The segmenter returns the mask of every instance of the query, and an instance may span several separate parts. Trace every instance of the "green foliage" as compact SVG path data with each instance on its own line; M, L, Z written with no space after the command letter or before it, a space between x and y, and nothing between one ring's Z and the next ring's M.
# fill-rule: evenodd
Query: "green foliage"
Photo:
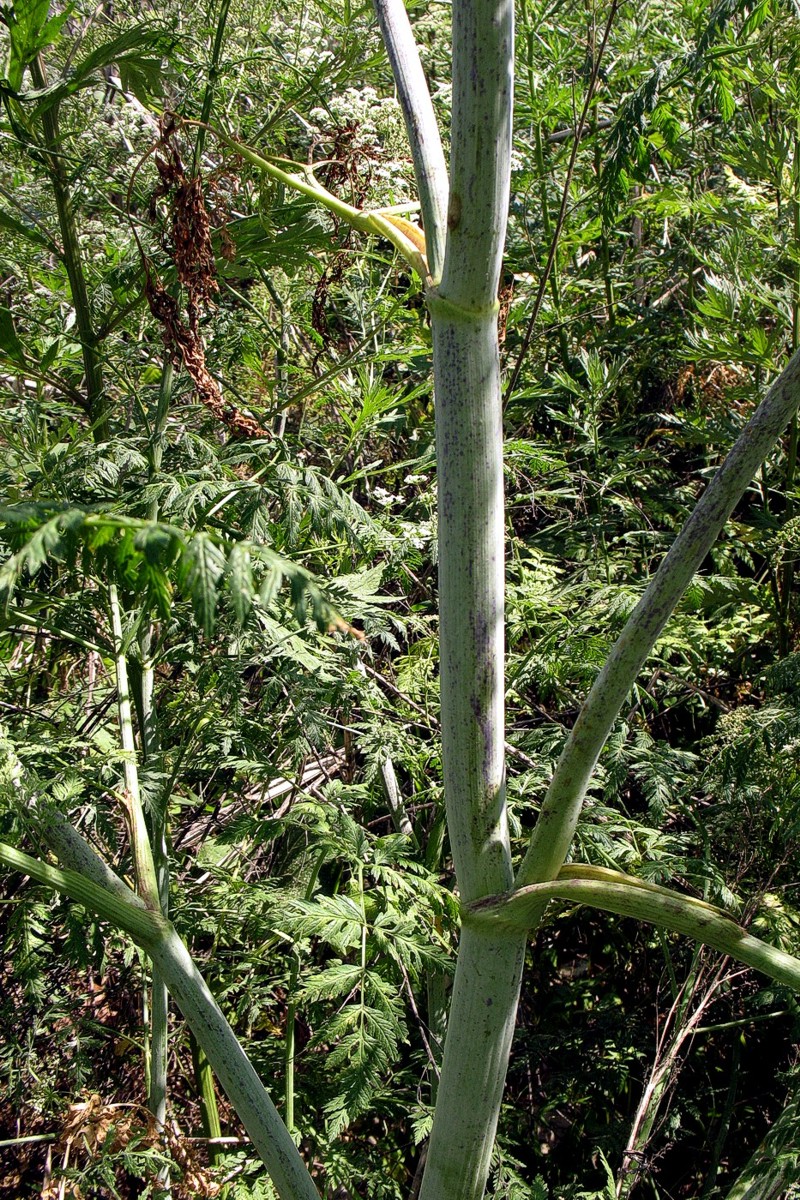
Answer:
M30 582L49 561L57 563L68 571L74 570L80 556L84 570L90 556L97 559L97 567L107 579L116 580L144 598L143 613L170 618L173 578L180 593L191 602L198 625L208 635L213 634L218 597L224 586L239 623L244 625L256 595L267 608L285 578L289 583L295 618L304 624L308 610L320 629L342 622L308 572L282 558L268 547L242 541L230 544L202 530L184 531L164 524L71 509L46 518L46 508L24 505L2 511L8 544L20 547L5 560L0 578L0 593L8 610L20 580Z
M22 0L3 9L2 20L8 31L9 52L7 68L8 83L15 91L20 87L25 69L38 53L54 41L69 15L69 9L53 17L49 16L49 0Z

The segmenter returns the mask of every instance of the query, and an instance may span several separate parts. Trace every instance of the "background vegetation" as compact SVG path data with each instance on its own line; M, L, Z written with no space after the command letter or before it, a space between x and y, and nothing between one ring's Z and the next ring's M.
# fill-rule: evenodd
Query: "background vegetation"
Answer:
M23 845L52 798L123 875L131 873L121 803L135 771L153 831L163 831L161 879L175 921L329 1195L396 1198L413 1190L430 1122L456 916L440 786L434 458L429 329L418 286L384 240L364 238L263 176L215 134L217 128L276 157L317 164L316 177L349 204L388 208L414 198L403 124L370 6L222 1L208 10L74 5L53 15L41 1L1 9L0 386L2 393L2 835ZM523 2L519 5L515 174L502 306L506 395L509 781L515 830L529 825L583 696L648 577L769 381L800 340L800 108L797 10L779 1L575 5ZM497 1197L788 1195L800 1176L795 1114L797 1006L791 992L632 922L557 905L531 952L492 1186ZM680 886L733 910L762 937L789 950L797 946L798 694L796 555L800 542L796 423L760 473L661 639L605 751L576 847L580 860ZM270 1196L270 1187L226 1103L213 1104L201 1057L177 1017L172 1020L166 1138L148 1116L150 983L145 961L128 944L21 876L2 877L0 1191L22 1196L145 1196L163 1192L169 1162L173 1195ZM439 3L411 10L435 104L448 115L449 7ZM127 725L120 697L129 686L134 710Z

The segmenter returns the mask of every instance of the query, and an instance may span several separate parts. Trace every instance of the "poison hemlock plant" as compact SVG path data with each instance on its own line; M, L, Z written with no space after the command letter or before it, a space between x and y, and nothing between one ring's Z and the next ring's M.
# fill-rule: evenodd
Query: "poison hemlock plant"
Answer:
M733 281L737 242L708 235L746 210L766 230L772 209L731 179L723 217L697 159L714 135L674 98L696 76L726 121L735 119L732 8L699 13L691 38L644 80L634 63L636 22L617 32L617 6L587 30L589 86L579 126L547 130L574 117L570 88L537 75L534 15L523 13L525 140L535 160L526 176L534 201L512 213L515 254L534 219L548 259L523 337L511 287L501 276L512 171L513 6L505 0L458 0L453 11L452 95L431 98L404 6L378 0L378 18L408 132L423 224L414 223L407 170L371 172L371 157L397 151L396 125L366 129L367 85L319 105L325 73L345 81L361 46L365 81L375 37L359 12L327 13L331 31L303 12L276 32L236 28L243 59L262 58L259 105L221 80L229 5L216 12L202 99L184 118L153 118L160 87L189 87L179 71L162 81L167 34L135 27L93 43L92 20L72 44L43 7L21 0L4 15L8 67L2 93L23 199L2 217L22 265L37 264L40 296L65 286L41 274L44 249L64 272L71 308L60 331L34 302L29 313L0 307L0 344L18 419L8 423L4 636L15 732L6 742L2 862L128 935L153 965L146 1055L150 1109L162 1130L166 1114L167 992L174 998L284 1200L356 1183L360 1122L407 1124L417 1086L416 1128L430 1137L413 1191L424 1200L481 1200L489 1179L496 1195L521 1195L524 1165L495 1141L528 944L552 900L593 907L682 934L762 971L789 992L800 985L793 911L781 901L761 905L761 941L713 903L665 885L691 875L686 845L703 841L693 809L696 757L656 741L640 716L675 695L695 717L718 683L692 675L759 650L752 623L774 621L786 649L792 637L792 512L797 428L790 435L780 532L763 463L800 401L800 359L793 357L748 422L737 412L734 447L699 499L695 474L664 500L665 463L626 434L636 399L624 392L634 305L620 301L622 224L630 221L638 302L665 266L642 226L653 214L685 232L690 251L676 287L691 298L691 346L719 356L744 311L749 333L739 369L753 368L758 395L780 344L757 334L765 304L777 324L784 281L770 293ZM92 207L75 171L79 101L115 63L111 84L150 137L117 205L136 232L137 255L117 236L91 255ZM763 786L779 788L768 748L794 727L777 697L759 713L727 713L723 752L702 785L745 809ZM760 469L764 540L748 558L753 579L732 579L737 550L713 545ZM432 337L436 448L438 628L422 549L432 539L429 386L409 372L407 346L425 363L430 337L409 277L421 283ZM590 258L610 347L573 352L562 317ZM505 477L544 480L529 505L537 537L510 538L510 691L505 683ZM601 162L601 59L616 36L628 91ZM22 983L37 996L45 911L40 900L16 922ZM685 187L651 205L641 193L652 173L676 163L683 120L696 140ZM374 1132L363 1171L386 1176L370 1194L399 1196L407 1170L396 1137L384 1158ZM498 316L517 334L508 417L522 421L504 456ZM714 812L698 882L729 900L711 852L730 844L730 814ZM540 315L558 324L556 360L532 384L527 353ZM618 1191L631 1186L628 1164L648 1142L658 1105L650 1106L624 1147ZM601 191L597 215L567 213L575 173ZM446 961L457 904L461 918L455 979L448 999ZM439 754L456 893L450 891L438 782ZM258 107L271 115L233 137L227 119ZM344 276L357 239L370 239L360 276ZM254 1037L249 1059L227 1018L274 1037ZM396 679L377 654L409 641ZM425 485L409 520L401 498L407 479ZM194 1054L207 1129L216 1105ZM572 39L553 31L554 63L566 63ZM437 115L451 111L448 174ZM682 806L691 834L658 825ZM651 537L645 503L675 540ZM766 577L754 565L769 547L780 552ZM519 396L540 406L534 438ZM691 583L712 551L718 576ZM647 817L616 815L626 794ZM339 429L336 451L323 450L321 430ZM407 536L421 509L428 524L421 540ZM677 999L676 1047L690 1021ZM281 1070L284 1087L269 1094L261 1081ZM744 13L741 34L757 36L761 22ZM669 446L659 413L647 435ZM407 340L402 354L385 346L397 328ZM320 275L313 252L333 247ZM708 447L697 477L721 456ZM588 862L566 862L575 841ZM278 108L262 103L280 83Z

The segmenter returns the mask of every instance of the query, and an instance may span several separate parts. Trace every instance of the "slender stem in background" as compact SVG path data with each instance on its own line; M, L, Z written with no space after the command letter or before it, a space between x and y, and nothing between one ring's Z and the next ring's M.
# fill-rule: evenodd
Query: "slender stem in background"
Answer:
M765 574L768 580L775 616L780 654L784 655L786 651L786 633L782 618L783 607L780 578L780 563L774 563L768 555L765 564ZM767 521L771 522L771 508L769 498L769 487L767 477L766 465L762 463L758 476L758 485L762 500L762 510ZM760 372L756 370L756 380L758 380ZM792 423L796 424L796 416Z
M788 654L791 648L791 608L795 571L795 560L791 551L783 566L780 590L780 606L778 627L781 644L779 648L782 655ZM795 510L793 495L798 452L798 421L796 413L792 418L789 427L785 481L784 485L786 499L785 524L793 519Z
M800 346L800 132L796 127L793 140L792 193L793 270L792 285L792 348L795 352ZM781 601L778 624L781 643L780 650L785 656L791 648L791 608L795 571L794 555L790 552L783 565L780 591ZM790 522L794 516L795 509L793 496L798 449L798 423L796 414L791 421L789 431L784 489L786 499L785 522Z
M448 203L448 183L447 168L438 125L417 47L403 0L375 0L376 12L382 36L392 68L411 148L422 211L428 264L432 283L440 282L443 265Z
M55 201L63 247L62 259L67 273L82 354L86 388L86 408L99 440L108 441L109 433L101 358L97 350L97 338L93 325L71 191L65 169L58 117L58 106L54 105L43 112L41 120L48 153L48 168ZM30 64L31 76L36 87L43 90L47 85L47 76L42 56L38 55Z
M121 612L116 585L111 583L109 590L112 632L114 640L120 734L124 754L125 804L138 890L148 907L165 916L162 908L159 875L142 804L136 749L133 727L127 662L122 632ZM159 1126L163 1127L166 1117L168 1040L168 997L165 984L154 969L150 1006L144 996L144 1025L148 1035L145 1067L148 1089L148 1106ZM144 663L142 676L142 726L152 728L152 674L147 674L150 664ZM149 653L149 626L142 636ZM161 1182L168 1183L168 1177L164 1175Z
M431 1066L430 1077L430 1104L433 1109L437 1102L441 1056L447 1022L447 976L439 967L428 967L423 976L426 994L428 1037L422 1033ZM409 839L417 850L422 849L407 809L391 758L387 757L380 764L381 780L395 829ZM411 1189L411 1200L416 1200L421 1184L429 1144L427 1140L420 1147L418 1163ZM426 866L437 873L442 869L441 846L437 854L435 839L429 839L426 846ZM412 1008L414 1003L410 982L406 981ZM358 667L366 676L368 671L359 659ZM422 1030L421 1019L415 1008L415 1014Z
M792 349L797 350L800 345L800 260L798 256L800 249L800 129L796 126L792 142L792 195L791 204L793 245L792 268Z
M128 674L122 629L120 605L116 585L111 583L108 590L116 670L119 723L122 748L124 752L125 806L138 892L149 908L160 913L158 884L152 851L142 805L133 728Z
M285 434L289 408L287 403L289 375L288 365L290 342L290 325L285 302L278 292L272 280L265 274L264 281L270 296L278 312L280 320L280 329L279 338L275 339L275 389L276 409L273 419L273 433L281 440Z
M654 576L599 673L568 738L541 809L526 857L517 876L518 887L555 877L569 850L586 791L601 751L621 707L642 666L682 594L713 545L730 514L800 402L800 352L796 353L768 392L703 495Z
M708 1200L716 1190L716 1182L722 1161L722 1154L731 1129L735 1111L737 1094L740 1081L741 1055L741 1041L737 1039L732 1043L731 1054L732 1058L729 1081L719 1120L719 1126L712 1147L712 1154L702 1193L697 1200Z
M169 996L165 982L155 968L151 978L150 1075L148 1105L159 1127L163 1127L166 1120L168 1085L169 1021ZM158 764L160 752L157 712L155 704L155 668L153 653L156 632L150 620L143 622L139 636L141 667L139 679L139 706L143 764L151 769ZM151 847L160 909L165 917L169 917L169 887L170 869L167 830L170 793L165 790L160 793L151 816ZM150 438L148 480L151 485L156 481L161 467L174 375L171 359L168 355L164 360L157 407ZM158 500L155 495L148 506L148 519L157 522L159 514ZM161 1175L162 1182L167 1182L166 1166Z
M289 985L289 994L286 1019L284 1099L285 1103L285 1123L290 1132L295 1129L295 1091L294 1087L295 1071L296 1036L295 1025L297 1009L297 984L300 966L300 955L294 949ZM305 901L311 901L317 882L319 872L325 861L326 850L318 854L311 871L311 875L305 891Z
M205 143L206 127L211 114L218 77L226 26L230 8L230 0L221 0L220 9L217 21L201 111L200 120L193 160L193 175L197 174L200 168Z
M610 270L610 258L606 219L601 216L600 241L600 258L606 302L607 318L610 326L615 325L615 306L613 286ZM593 137L594 172L596 184L599 185L602 172L602 149L598 134L599 126L597 87L595 86L590 109L590 131ZM596 9L593 5L590 28L589 47L593 64L596 57L597 16Z
M573 142L561 199L561 203L547 257L519 353L505 390L504 402L508 402L516 387L532 338L548 282L555 260L560 237L564 227L571 184L580 145L593 101L599 77L600 68L611 30L619 4L619 0L612 0L611 6L600 45L593 60L589 84Z
M384 793L388 803L393 823L397 832L408 837L418 849L418 843L397 779L392 759L387 757L380 764L381 777Z
M699 89L693 86L692 92L691 141L689 151L689 215L687 237L688 263L687 280L687 316L690 329L694 329L696 321L696 311L695 307L696 297L695 275L696 271L695 238L696 206L698 177L695 168L697 161L697 129L698 123Z
M206 1139L220 1139L222 1134L215 1089L213 1072L204 1051L193 1034L190 1034L190 1042L195 1079L198 1089L202 1128ZM219 1147L212 1144L209 1148L209 1158L212 1164L220 1157Z
M299 953L294 947L289 982L289 1000L287 1005L285 1047L284 1113L286 1125L290 1132L295 1129L295 1090L294 1085L296 1032L295 1028L297 1007L296 994L300 965Z
M550 241L552 230L547 191L547 182L543 156L542 122L536 119L533 112L533 99L538 90L538 79L535 67L537 44L537 33L529 15L527 0L520 0L520 27L517 32L518 42L518 59L523 57L519 44L520 35L524 40L524 59L531 112L531 126L534 137L534 153L538 176L537 183L539 192L540 214L546 240ZM556 301L557 281L554 276L551 285L555 306L559 308Z
M553 244L553 227L549 209L549 201L547 191L547 173L545 165L541 126L537 121L534 131L534 148L539 182L540 206L544 231L548 244ZM554 259L554 269L549 272L548 282L558 327L559 346L562 365L565 370L569 370L570 364L569 348L566 330L561 317L561 296L557 256Z
M151 483L155 481L161 469L165 440L166 429L174 381L174 368L168 355L163 362L159 394L155 417L152 428L149 455L148 478ZM158 499L154 497L148 507L148 520L158 521L159 508Z
M659 1032L654 1060L635 1114L618 1173L616 1187L617 1200L626 1200L641 1181L647 1148L663 1104L669 1094L680 1066L680 1056L686 1041L693 1037L706 1010L728 978L724 970L728 959L716 960L709 973L699 949L695 951L689 973Z

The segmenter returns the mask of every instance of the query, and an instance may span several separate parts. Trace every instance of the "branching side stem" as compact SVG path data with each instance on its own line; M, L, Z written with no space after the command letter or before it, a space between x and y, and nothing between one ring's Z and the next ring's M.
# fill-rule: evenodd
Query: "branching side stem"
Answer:
M416 180L421 203L428 264L432 283L437 284L441 278L444 254L449 189L446 163L437 122L415 40L403 0L375 0L376 12L383 39L391 65L404 117L415 169Z
M600 754L623 703L647 657L675 607L761 464L800 403L800 352L796 353L768 392L703 495L654 576L599 673L568 738L541 809L526 857L516 878L518 888L555 878L569 851L585 794Z
M268 1094L186 948L169 921L158 913L129 902L76 872L53 867L0 842L0 864L20 872L82 904L123 931L147 952L178 1004L266 1166L281 1200L320 1200L318 1192L291 1137Z
M500 931L535 929L539 921L542 904L554 899L573 901L625 916L630 916L665 929L683 934L761 972L796 991L800 991L800 960L750 935L727 914L707 903L619 873L598 868L571 865L562 869L557 879L517 889L502 897L489 898L464 907L465 923Z

